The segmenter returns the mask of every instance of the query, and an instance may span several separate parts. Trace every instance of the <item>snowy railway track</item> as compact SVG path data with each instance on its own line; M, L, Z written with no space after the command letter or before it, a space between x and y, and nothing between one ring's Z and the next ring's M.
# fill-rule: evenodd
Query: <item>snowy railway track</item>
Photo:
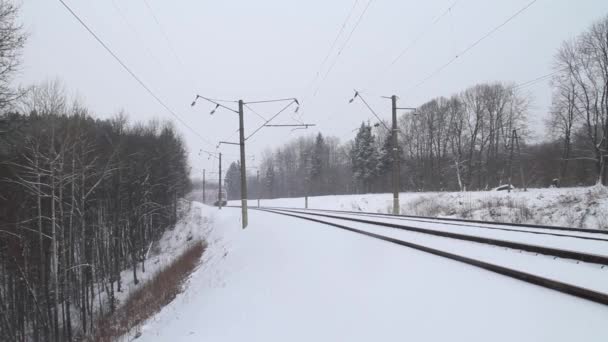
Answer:
M280 209L301 210L350 215L384 218L396 220L415 222L438 223L445 225L460 227L471 227L495 230L518 232L542 235L560 236L601 241L608 242L608 231L604 230L580 228L573 228L557 226L528 224L499 222L493 222L452 218L432 217L409 215L398 215L357 211L332 210L328 209L309 209L278 207L264 207L272 209ZM570 234L560 233L556 232L567 232ZM506 227L517 227L520 229L512 228Z
M453 260L546 288L602 304L608 305L608 269L603 269L608 258L604 256L540 246L486 238L417 228L384 222L378 222L357 218L316 213L308 211L277 208L260 208L261 211L288 216L338 228L352 232ZM407 234L423 233L429 235L423 242L410 238L397 237L386 229L405 230ZM554 258L546 258L528 253L512 253L513 249L534 253L552 255ZM579 264L562 260L556 262L556 257L588 262ZM456 239L457 243L445 244L447 239ZM348 226L344 225L344 221L352 223ZM586 264L589 262L596 263L601 265ZM380 231L373 231L379 226Z
M283 208L266 208L288 212L311 215L324 218L335 219L380 226L441 237L485 244L540 254L583 262L594 263L602 265L608 265L608 256L595 253L594 252L608 251L608 241L603 239L588 241L583 244L578 243L577 250L572 250L564 247L569 241L562 241L559 243L552 242L554 246L549 246L524 242L530 238L525 239L518 237L519 240L507 239L498 239L491 237L487 233L483 234L465 234L427 227L418 227L410 225L405 225L392 222L396 218L383 218L383 220L372 220L355 217L354 213L342 214L333 214L313 212L318 210L287 209ZM579 236L567 236L571 238L582 238ZM541 240L534 238L534 241L538 242ZM427 224L438 224L431 222L427 222ZM528 233L526 230L522 233Z

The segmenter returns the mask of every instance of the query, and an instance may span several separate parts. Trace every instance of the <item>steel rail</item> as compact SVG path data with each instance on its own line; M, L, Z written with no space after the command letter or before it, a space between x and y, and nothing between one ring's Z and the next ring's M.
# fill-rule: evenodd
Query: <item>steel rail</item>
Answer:
M608 256L580 252L555 248L496 239L472 235L455 233L415 227L391 223L371 221L357 218L336 216L332 215L317 213L305 213L288 209L271 209L285 212L296 213L304 215L310 215L333 219L355 222L398 229L402 230L448 238L492 245L541 254L568 259L604 265L608 265Z
M309 210L314 210L331 212L342 213L357 213L374 215L392 217L401 217L410 218L427 219L456 222L476 223L483 224L501 225L519 227L523 227L533 229L558 230L559 231L573 231L594 234L601 234L608 235L608 230L594 229L577 228L558 226L528 224L518 223L496 222L453 218L431 217L411 215L397 215L382 213L376 213L360 211L355 212L342 210L316 209L306 209ZM300 208L280 207L280 209L294 209L300 210Z
M524 233L540 235L545 235L580 239L597 241L608 242L608 239L577 235L554 233L543 231L523 230L519 229L496 227L492 227L475 224L451 222L438 222L441 224L454 226L478 228L482 229L495 230ZM409 221L433 224L436 223L437 219L428 217L422 218L412 218L401 215L390 215L379 213L353 212L347 212L324 209L309 209L289 208L293 210L326 212L331 213L337 213L347 215L352 215L369 217L384 218L405 221ZM496 224L488 221L486 224L497 225L499 226L503 224ZM287 209L287 208L273 207L265 207L268 208Z
M365 231L350 227L309 217L306 217L271 209L253 208L252 209L306 220L330 226L399 245L456 261L483 269L512 278L549 289L604 305L608 305L608 294L600 292L540 276L506 267L459 255L428 247L397 239ZM302 215L311 215L303 213Z

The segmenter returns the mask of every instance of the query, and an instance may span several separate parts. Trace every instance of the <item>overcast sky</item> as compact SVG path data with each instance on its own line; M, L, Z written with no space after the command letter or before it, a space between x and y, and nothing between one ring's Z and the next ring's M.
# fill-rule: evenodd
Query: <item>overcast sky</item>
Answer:
M202 102L192 108L190 104L196 94L222 99L251 101L295 96L305 103L298 114L304 122L318 124L315 129L291 131L287 129L265 128L247 142L247 154L256 155L249 165L256 166L264 149L275 147L298 136L320 132L347 140L354 136L353 129L372 116L360 102L348 104L354 88L363 89L367 100L385 118L390 118L390 102L379 96L397 94L402 106L417 106L434 97L449 96L477 83L496 81L523 83L551 72L554 54L561 43L583 31L594 21L608 14L608 0L540 0L422 85L413 87L461 51L528 4L531 0L444 0L430 1L388 0L357 1L350 19L325 65L321 65L355 1L351 0L166 1L147 0L160 25L156 21L144 0L104 0L90 1L64 0L146 84L193 129L205 138L206 142L180 123L174 123L185 139L195 174L201 169L217 169L217 162L198 155L199 149L214 150L218 140L237 141L238 118L234 113L220 110L213 116L208 115L213 105ZM132 121L146 121L153 118L174 120L85 30L57 0L23 0L21 17L30 36L25 49L22 70L15 82L23 86L59 77L71 95L80 96L97 117L108 118L125 109ZM523 89L532 96L531 125L542 136L542 121L550 103L550 88L546 80ZM257 112L267 117L280 109L283 103L254 106ZM225 145L220 149L226 156L224 166L238 157L238 146ZM246 131L251 132L263 121L251 112L245 112ZM286 112L274 123L294 123L291 112ZM393 65L395 58L409 45L407 52ZM364 11L358 26L346 44L351 31ZM435 25L430 24L451 7Z

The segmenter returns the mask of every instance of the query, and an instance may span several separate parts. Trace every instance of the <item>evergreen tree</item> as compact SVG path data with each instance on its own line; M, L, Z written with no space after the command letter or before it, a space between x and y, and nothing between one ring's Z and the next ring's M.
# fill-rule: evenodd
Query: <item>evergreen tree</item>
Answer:
M267 196L270 198L273 198L274 192L275 182L276 184L274 165L270 163L267 167L265 177L265 184L267 192Z
M386 135L379 152L378 170L378 174L382 183L385 188L381 191L389 191L392 183L391 179L391 175L393 168L394 163L393 144L393 140L392 131ZM399 155L402 156L403 149L400 147L398 147L399 151Z
M355 139L351 153L352 167L355 178L360 182L364 190L369 192L371 189L372 181L378 173L378 166L379 154L375 144L375 138L372 133L372 127L368 124L362 123Z
M240 169L240 162L232 162L229 167L226 174L225 179L225 185L227 193L228 200L240 199L241 195L241 191L240 178L241 174Z
M314 148L311 157L310 175L309 176L312 183L313 191L318 194L323 192L323 180L325 168L324 164L326 164L327 148L323 137L321 133L316 136Z

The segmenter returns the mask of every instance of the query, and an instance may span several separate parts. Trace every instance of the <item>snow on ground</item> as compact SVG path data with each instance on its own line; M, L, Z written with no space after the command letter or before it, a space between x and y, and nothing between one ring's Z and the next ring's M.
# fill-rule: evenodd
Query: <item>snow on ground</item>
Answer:
M608 188L601 186L589 187L529 189L525 192L519 188L509 193L505 191L440 192L400 193L401 214L410 215L449 217L505 222L558 225L572 227L597 228L608 229ZM308 197L309 208L388 213L392 212L392 194L361 194L359 195L347 195ZM304 208L304 198L280 198L260 201L261 206L266 206ZM240 201L229 201L230 205L240 205ZM256 206L257 200L249 200L249 205Z
M240 227L240 210L235 208L213 209L203 209L209 216L212 228L206 238L208 245L200 267L192 274L185 291L142 327L140 341L402 341L608 341L608 307L542 288L449 260L319 224L264 212L249 211L249 227L243 231ZM201 227L194 226L191 231L198 231Z
M356 222L345 222L341 220L323 217L322 220L339 224L345 224L350 227L372 233L407 241L424 246L514 269L520 270L551 279L561 280L569 284L578 286L608 294L608 269L602 268L603 265L582 262L545 255L506 248L499 248L491 245L436 236L404 230ZM496 231L489 233L483 229L479 232L468 232L462 227L455 228L439 223L434 223L432 230L447 231L500 239L510 241L515 241L595 254L608 256L608 242L566 238L554 236ZM385 216L374 221L403 224L404 223ZM339 217L349 217L340 213Z
M173 229L166 231L158 242L151 246L148 256L145 262L145 272L142 272L141 263L137 265L137 276L139 283L135 284L133 280L133 274L132 267L121 271L122 292L115 292L115 296L118 301L119 305L124 302L129 295L137 288L142 286L158 272L167 266L186 250L189 245L197 240L204 240L204 236L208 235L210 229L212 224L212 217L213 208L189 202L182 201L180 211L181 218ZM107 293L102 293L101 298L96 300L97 308L100 301L105 303L107 297Z

